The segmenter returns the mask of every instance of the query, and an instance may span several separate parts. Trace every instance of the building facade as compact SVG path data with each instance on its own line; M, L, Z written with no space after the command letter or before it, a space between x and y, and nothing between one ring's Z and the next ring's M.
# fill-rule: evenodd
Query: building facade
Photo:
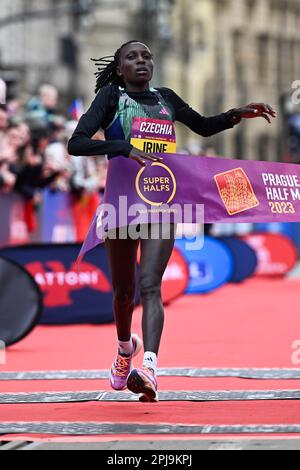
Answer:
M270 103L278 111L279 117L269 126L263 118L245 122L233 129L208 139L202 139L179 124L178 131L179 149L196 149L200 146L214 146L218 154L236 158L268 160L282 160L286 151L286 111L292 107L289 97L293 91L292 83L300 79L300 0L42 0L0 0L0 76L8 82L10 92L20 94L24 100L36 92L41 83L50 82L59 88L62 108L75 97L82 96L86 106L94 96L95 66L89 59L112 54L122 43L132 38L140 39L150 44L155 54L156 70L152 85L168 86L173 89L194 108L207 117L254 101Z
M94 95L93 90L95 82L94 73L96 69L90 59L110 54L121 44L128 39L129 25L133 3L120 0L1 0L0 7L0 74L9 84L16 83L12 92L20 94L25 98L36 92L40 84L48 82L57 86L63 99L70 99L81 96L88 102Z
M201 143L214 145L219 153L230 157L266 160L282 160L285 152L286 110L294 81L300 79L300 0L178 0L173 11L174 34L173 38L174 44L165 68L165 79L196 109L206 115L212 115L253 102L268 102L278 111L278 118L270 125L263 119L245 122L233 129ZM188 146L195 141L195 136L183 128L180 134L182 146Z
M58 7L64 2L49 0L44 0L40 2L33 0L24 1L20 0L2 0L0 6L0 73L7 80L9 85L15 84L14 93L29 95L36 92L39 85L44 82L49 82L59 86L62 91L66 90L69 85L70 75L68 65L64 63L62 49L64 42L70 36L71 26L71 19L65 6L63 13Z
M155 52L159 51L163 57L164 46L168 38L170 10L174 0L15 0L0 0L0 75L10 83L15 82L16 86L12 92L29 96L36 91L41 83L48 82L57 86L63 99L69 100L79 96L83 97L86 104L94 97L95 76L96 67L90 59L113 54L119 46L130 39L140 39L152 45ZM158 81L161 76L163 59L157 65L154 80Z

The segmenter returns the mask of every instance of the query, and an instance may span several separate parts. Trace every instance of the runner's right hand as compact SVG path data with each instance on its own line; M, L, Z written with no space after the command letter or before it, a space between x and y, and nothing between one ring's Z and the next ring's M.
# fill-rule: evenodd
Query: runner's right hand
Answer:
M136 161L143 167L147 166L146 165L146 161L144 160L148 160L156 162L159 161L163 161L163 158L155 155L144 152L139 149L135 147L133 147L128 157Z

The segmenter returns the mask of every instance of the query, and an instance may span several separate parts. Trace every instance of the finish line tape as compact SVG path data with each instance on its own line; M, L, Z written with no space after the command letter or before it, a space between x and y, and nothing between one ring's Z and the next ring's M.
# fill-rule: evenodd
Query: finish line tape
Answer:
M231 377L248 379L281 380L300 379L300 369L288 369L264 368L260 369L226 368L163 368L158 371L158 376L163 377L186 377L197 378L220 377ZM109 370L89 370L75 371L70 370L68 371L30 371L0 372L0 381L21 380L100 380L109 378Z

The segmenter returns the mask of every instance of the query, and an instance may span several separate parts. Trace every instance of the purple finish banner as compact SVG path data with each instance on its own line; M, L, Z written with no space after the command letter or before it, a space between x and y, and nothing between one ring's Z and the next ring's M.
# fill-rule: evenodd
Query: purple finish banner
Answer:
M174 154L162 154L163 162L149 162L145 168L140 167L134 160L118 157L110 160L103 204L93 222L81 252L82 255L96 245L103 242L106 230L118 227L124 227L135 222L142 223L162 221L150 219L153 215L170 214L173 222L200 222L196 219L200 205L204 209L204 223L224 222L236 223L251 222L300 222L300 165L255 161L247 161ZM191 205L191 220L181 219L184 208ZM115 218L105 219L107 207L115 208ZM139 212L139 220L135 219Z

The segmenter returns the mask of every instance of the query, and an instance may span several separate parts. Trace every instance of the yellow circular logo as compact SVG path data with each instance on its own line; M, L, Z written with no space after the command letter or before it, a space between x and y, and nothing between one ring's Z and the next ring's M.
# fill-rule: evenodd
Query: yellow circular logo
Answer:
M154 176L146 177L141 178L144 172L148 167L144 167L139 171L137 175L135 184L137 193L143 201L151 205L160 206L165 203L169 203L174 197L176 192L177 186L175 177L173 173L169 167L162 163L158 162L151 163L151 167L161 167L167 172L169 176L158 175ZM159 194L165 195L169 199L166 201L153 201L148 197L151 193L156 195Z

